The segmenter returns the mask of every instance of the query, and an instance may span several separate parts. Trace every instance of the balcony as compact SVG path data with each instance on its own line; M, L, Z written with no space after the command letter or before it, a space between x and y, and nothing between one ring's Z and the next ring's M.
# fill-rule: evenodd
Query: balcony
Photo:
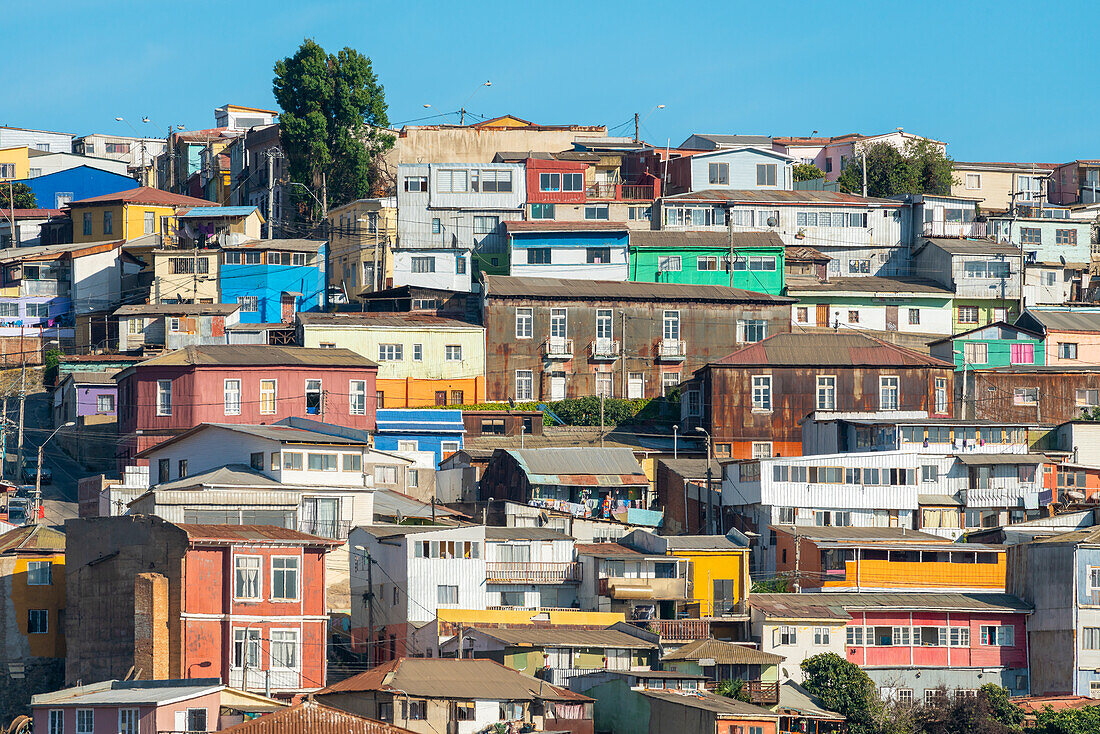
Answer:
M620 343L618 340L602 339L597 339L589 344L589 358L594 361L613 361L618 359L620 355Z
M686 578L630 578L614 577L599 579L599 594L618 600L684 600L688 598Z
M656 356L658 360L677 362L684 361L686 357L686 342L680 339L663 339L659 342Z
M712 635L710 621L706 619L682 619L680 620L648 620L633 622L637 626L659 635L662 642L686 642L708 638Z
M275 690L293 690L301 688L300 673L295 670L264 670L252 668L247 668L247 683L245 679L245 669L237 668L230 668L229 686L237 689L260 692L270 689Z
M587 187L585 191L587 199L622 201L653 201L655 197L655 188L652 183L642 184L619 184L597 183Z
M970 237L985 237L990 229L987 222L976 221L968 222L933 222L923 222L923 235L931 237L965 238Z
M573 358L573 340L560 337L552 337L543 343L543 354L547 359L556 360L568 360Z
M298 531L322 537L340 540L347 540L350 532L350 521L328 521L315 520L311 521L301 521L298 526Z
M487 566L487 582L503 584L523 583L546 584L577 582L581 581L581 564L577 562L489 562Z

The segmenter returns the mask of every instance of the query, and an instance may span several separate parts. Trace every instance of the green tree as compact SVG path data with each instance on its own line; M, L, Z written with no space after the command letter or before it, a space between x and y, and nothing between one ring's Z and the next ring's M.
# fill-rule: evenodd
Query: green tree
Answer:
M922 734L1010 734L1021 731L1018 722L1009 724L998 718L1002 715L1015 722L1017 716L1008 707L1016 708L1008 701L1007 692L1001 698L1002 689L994 684L988 692L984 685L978 696L952 696L945 690L931 702L917 708L914 714L914 730Z
M1048 707L1037 714L1035 724L1027 730L1029 734L1100 734L1100 706L1087 706L1077 709L1062 709L1056 711Z
M751 593L786 593L790 591L790 582L793 575L785 573L781 573L774 577L765 579L761 579L754 581L751 589Z
M347 46L337 54L328 54L313 39L306 39L294 55L276 62L273 92L281 110L280 119L281 143L288 161L291 180L306 186L319 198L327 191L327 205L331 207L369 196L379 182L378 155L393 145L394 138L379 131L389 126L383 88L372 69L370 58ZM299 190L294 195L313 207L312 199Z
M10 208L11 195L14 194L15 208L29 209L37 207L36 198L34 193L26 183L15 183L10 185L6 184L0 184L0 208Z
M994 683L986 683L978 690L978 697L984 701L994 719L1008 727L1020 728L1024 719L1024 712L1010 700L1010 694L1008 690Z
M903 151L888 143L881 142L868 145L863 148L867 169L867 193L873 197L885 197L903 194L949 194L953 181L952 174L953 164L940 147L924 139L908 141ZM861 194L863 183L863 159L857 154L847 165L838 179L841 190L848 193Z
M946 195L950 194L953 181L953 161L945 155L941 147L928 140L922 139L910 139L906 144L904 156L907 162L909 179L907 183L910 190L901 193L920 193Z
M793 166L793 178L795 182L822 179L825 177L825 173L814 164L806 163L801 163Z
M827 709L842 714L847 720L851 734L874 734L878 728L877 721L880 705L874 683L862 669L835 653L823 653L804 659L800 665L805 677L804 687L812 694L820 698L823 706Z

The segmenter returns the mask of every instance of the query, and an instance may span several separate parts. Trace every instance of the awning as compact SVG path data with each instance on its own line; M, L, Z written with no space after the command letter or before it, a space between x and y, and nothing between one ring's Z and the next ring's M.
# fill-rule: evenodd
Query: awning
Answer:
M920 506L950 506L955 507L964 506L963 502L953 495L937 494L919 494L917 499Z
M1007 454L955 454L956 458L962 463L969 466L986 465L1036 464L1044 462L1048 460L1044 454Z

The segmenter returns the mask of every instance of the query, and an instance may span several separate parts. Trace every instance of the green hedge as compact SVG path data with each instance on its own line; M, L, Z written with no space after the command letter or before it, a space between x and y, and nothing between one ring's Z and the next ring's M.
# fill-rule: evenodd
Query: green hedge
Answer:
M616 426L644 422L667 420L677 420L679 416L679 401L671 398L635 399L605 398L604 402L604 426ZM544 404L568 426L600 426L600 398L592 396L557 401L548 401ZM480 403L471 405L449 406L435 406L441 409L457 409L470 412L511 410L524 411L537 411L540 401L515 403L512 407L506 402ZM544 426L556 425L549 415L544 414Z

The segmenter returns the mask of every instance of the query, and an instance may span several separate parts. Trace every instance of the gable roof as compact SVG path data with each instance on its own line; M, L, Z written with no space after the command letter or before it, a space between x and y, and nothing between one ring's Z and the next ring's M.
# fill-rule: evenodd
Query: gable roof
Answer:
M610 628L600 629L580 629L562 626L538 627L530 625L524 625L520 627L475 627L470 630L491 638L505 645L525 647L597 647L635 649L656 649L658 645L622 631Z
M633 450L626 448L547 448L526 449L498 449L499 453L510 454L532 483L539 484L553 483L550 478L584 475L585 476L606 477L618 484L630 484L647 483L643 469L636 459ZM602 479L598 486L609 486Z
M715 714L717 718L737 718L777 720L778 714L759 706L707 692L682 692L663 690L646 689L637 691L645 697L707 711Z
M770 230L756 231L736 231L732 233L719 231L640 230L630 232L630 247L720 247L729 248L731 239L734 247L785 247L778 233Z
M664 656L662 660L669 661L684 660L697 661L707 659L713 659L717 664L773 665L784 661L784 657L732 642L708 638L687 643L675 651Z
M730 354L710 365L745 366L765 365L776 366L846 366L933 367L954 369L954 365L918 352L860 333L852 331L824 333L789 333L777 334Z
M64 552L66 537L63 533L43 525L30 525L16 528L0 535L0 554Z
M1037 339L1041 339L1042 335L1037 332L1003 321L997 321L958 333L927 343L931 346L959 339L992 328L996 328L1005 329L1018 332Z
M143 204L169 206L214 207L216 203L208 200L172 193L154 188L143 186L127 190L69 202L68 207L111 203L134 204Z
M783 305L793 303L794 299L723 286L682 284L523 277L496 275L486 275L485 279L484 298L526 298L551 300L556 302L565 299L586 300L655 301L681 302L768 303Z
M284 486L279 482L270 478L249 466L241 464L229 464L173 481L158 484L155 488L159 491L168 491L198 486L221 487L245 486L249 487L262 486Z
M884 295L889 296L897 294L913 294L952 297L954 292L934 281L917 278L872 276L860 277L832 277L826 282L813 277L806 276L787 278L788 292L809 292L854 293L870 297Z
M803 261L826 262L830 261L832 257L823 253L815 248L805 245L787 245L785 249L785 258L787 262Z
M324 705L310 696L291 706L220 730L221 734L412 734L409 730L384 722L378 721Z
M489 659L419 658L398 658L323 689L317 695L371 691L387 691L419 697L470 700L493 700L524 701L547 700L588 702L592 699L513 670Z
M679 147L683 148L693 138L707 141L721 148L757 146L768 146L769 150L773 140L770 136L751 134L702 134L696 133L689 136Z
M361 437L346 436L281 424L246 424L202 423L179 434L147 448L140 452L135 456L145 457L168 446L190 437L197 433L215 428L287 444L309 444L363 446L367 444L368 440L365 434ZM194 483L198 475L179 480Z
M348 349L342 348L320 348L255 345L209 345L189 346L138 363L135 367L160 366L269 366L296 365L318 367L377 367L376 363Z
M931 238L925 237L921 243L914 248L913 254L916 255L926 247L932 245L951 255L1002 255L1020 257L1021 251L1019 246L1006 243L1001 243L983 239Z
M220 525L173 523L177 528L183 531L191 542L204 543L246 543L250 545L272 545L277 546L296 545L308 547L339 547L343 542L305 533L292 529L266 525Z
M1064 309L1053 309L1049 310L1040 308L1026 309L1021 319L1033 321L1047 332L1093 332L1100 331L1100 309L1076 309L1071 307Z

